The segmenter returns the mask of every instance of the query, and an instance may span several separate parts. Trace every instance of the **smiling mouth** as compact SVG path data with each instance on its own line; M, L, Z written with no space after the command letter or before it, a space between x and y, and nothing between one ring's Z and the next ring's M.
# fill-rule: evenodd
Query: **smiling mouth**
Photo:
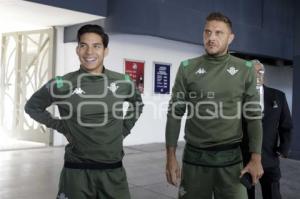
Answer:
M94 58L84 58L84 61L87 63L93 63L98 59Z

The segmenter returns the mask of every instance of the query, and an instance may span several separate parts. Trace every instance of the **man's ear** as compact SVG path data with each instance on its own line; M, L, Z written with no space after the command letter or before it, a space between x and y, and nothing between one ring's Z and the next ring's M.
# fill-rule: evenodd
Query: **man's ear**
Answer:
M234 39L235 36L232 32L229 36L228 43L228 45L230 45Z
M79 57L79 45L77 45L76 49L76 53Z

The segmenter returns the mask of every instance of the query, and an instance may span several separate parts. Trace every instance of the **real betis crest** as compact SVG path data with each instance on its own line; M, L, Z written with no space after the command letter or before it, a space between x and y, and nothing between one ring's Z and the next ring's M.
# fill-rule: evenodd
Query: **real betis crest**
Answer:
M117 86L115 82L112 82L108 88L111 92L115 93L116 91L119 87L120 86Z
M239 71L233 66L231 66L231 67L227 69L227 72L231 75L233 76L234 75Z

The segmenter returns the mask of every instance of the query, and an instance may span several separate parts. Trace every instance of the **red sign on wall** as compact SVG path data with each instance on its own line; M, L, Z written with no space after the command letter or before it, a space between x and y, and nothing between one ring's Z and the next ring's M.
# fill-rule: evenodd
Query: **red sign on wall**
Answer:
M124 61L125 67L125 73L129 75L132 80L141 93L144 93L144 68L145 62L143 61L129 60L125 59Z

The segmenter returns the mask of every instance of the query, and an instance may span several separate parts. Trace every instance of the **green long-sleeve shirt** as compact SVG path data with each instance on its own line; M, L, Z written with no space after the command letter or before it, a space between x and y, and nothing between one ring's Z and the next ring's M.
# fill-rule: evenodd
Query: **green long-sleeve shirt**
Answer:
M69 73L61 77L57 77L51 80L36 92L32 96L27 102L25 106L25 111L35 120L45 125L50 128L54 129L65 135L69 142L66 148L65 161L74 162L116 162L121 160L123 156L123 137L127 136L142 112L143 105L141 95L130 80L128 76L105 69L102 75L92 75L81 69L77 71ZM45 109L53 104L57 104L61 119L55 118ZM123 116L123 101L130 103L125 116Z
M189 143L197 147L205 148L213 146L236 143L241 142L243 133L241 120L242 114L247 123L250 151L260 153L262 141L261 112L259 104L259 96L256 87L256 76L252 63L235 57L228 54L218 57L214 57L207 55L183 61L179 67L173 88L167 116L166 135L166 146L176 146L180 130L181 119L187 110L187 117L185 127L185 140Z

